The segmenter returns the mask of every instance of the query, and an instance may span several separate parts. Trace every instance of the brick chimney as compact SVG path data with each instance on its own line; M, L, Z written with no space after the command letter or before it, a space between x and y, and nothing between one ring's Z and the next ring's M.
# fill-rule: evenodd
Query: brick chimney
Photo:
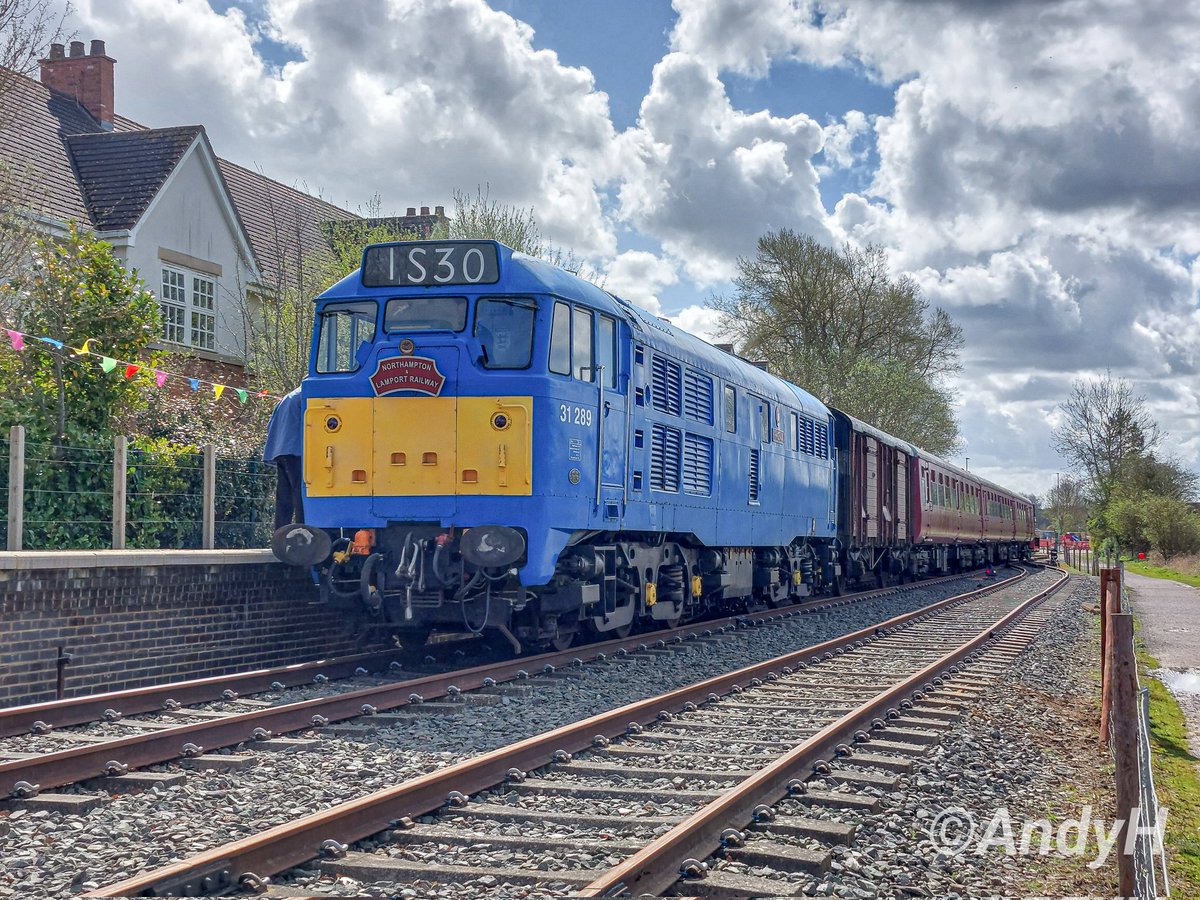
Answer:
M50 44L49 58L39 60L41 82L51 89L72 96L98 120L104 130L112 131L114 110L114 72L115 60L106 55L104 40L92 40L89 53L85 55L83 41L71 41L69 55L65 54L63 43Z

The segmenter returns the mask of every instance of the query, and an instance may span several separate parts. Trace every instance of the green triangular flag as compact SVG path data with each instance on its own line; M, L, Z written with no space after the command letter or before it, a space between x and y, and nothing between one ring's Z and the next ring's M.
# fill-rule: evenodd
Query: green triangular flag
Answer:
M247 402L248 396L246 389L237 389L236 392L238 396L239 400L241 404L245 404Z
M115 369L117 362L115 359L105 356L103 356L101 360L101 367L104 372L109 373Z

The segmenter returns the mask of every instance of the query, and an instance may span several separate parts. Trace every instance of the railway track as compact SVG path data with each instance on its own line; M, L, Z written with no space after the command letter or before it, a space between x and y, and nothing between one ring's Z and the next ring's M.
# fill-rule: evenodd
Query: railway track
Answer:
M1005 666L1038 628L1037 606L1066 576L1031 596L1018 582L1022 576L819 645L591 717L101 889L88 896L212 894L243 887L266 889L268 876L322 856L320 871L388 885L389 892L415 882L457 883L480 895L499 882L595 896L622 889L637 894L672 890L681 876L696 879L683 890L710 896L781 895L799 890L799 876L830 865L822 843L852 837L854 826L805 812L813 809L866 810L910 756L933 742L985 680ZM508 868L478 855L480 844L522 856L522 864ZM348 850L348 844L370 838L365 850ZM770 877L737 871L739 866L772 873Z
M29 735L30 744L0 743L0 798L29 799L69 784L104 777L106 790L148 786L148 780L129 777L132 771L181 758L221 764L210 752L248 742L264 750L294 748L282 735L333 725L368 716L375 725L424 712L445 711L438 703L457 703L466 698L487 703L485 689L625 654L644 652L727 633L736 629L834 611L852 604L954 582L959 576L833 598L823 598L798 605L598 643L561 651L332 692L334 679L357 679L369 675L367 665L396 664L395 652L305 664L0 710L0 739ZM291 701L280 695L286 687L322 685L326 695ZM69 730L63 727L103 722L99 729ZM272 692L269 699L255 699L254 692Z

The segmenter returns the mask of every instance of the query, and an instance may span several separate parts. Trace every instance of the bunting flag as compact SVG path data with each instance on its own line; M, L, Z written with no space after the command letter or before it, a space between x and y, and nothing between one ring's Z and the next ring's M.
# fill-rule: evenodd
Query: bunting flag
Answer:
M141 363L118 359L96 352L92 346L103 346L97 338L86 338L80 347L69 346L62 341L51 337L29 335L14 329L2 328L15 351L26 350L26 340L30 339L50 346L59 351L65 351L61 358L93 357L99 360L102 371L107 374L122 366L124 379L131 380L140 372L152 377L157 387L164 388L169 379L186 380L192 392L198 392L202 384L212 388L214 399L219 400L229 386L155 368L149 370ZM267 390L252 391L248 389L233 387L239 403L245 405L251 396L262 399L280 400Z

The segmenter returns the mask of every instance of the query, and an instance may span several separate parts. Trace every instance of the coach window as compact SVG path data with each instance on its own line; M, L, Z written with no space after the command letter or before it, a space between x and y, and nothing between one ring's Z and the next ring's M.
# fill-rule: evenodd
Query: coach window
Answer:
M536 305L532 300L519 298L483 298L477 302L475 324L475 335L480 342L482 364L488 369L522 369L528 367L531 361L534 323Z
M374 339L378 309L376 302L360 302L329 304L320 313L318 325L319 330L318 349L315 365L316 371L321 374L351 372L360 368Z
M554 303L551 343L549 358L549 370L554 373L566 375L571 375L571 346L570 341L571 311L568 305L561 303Z
M574 310L573 325L572 352L573 374L576 379L584 381L594 381L594 375L592 359L593 321L592 313L588 310L576 307Z
M731 385L726 385L724 389L725 419L725 425L727 433L736 433L737 427L737 399L736 388Z

